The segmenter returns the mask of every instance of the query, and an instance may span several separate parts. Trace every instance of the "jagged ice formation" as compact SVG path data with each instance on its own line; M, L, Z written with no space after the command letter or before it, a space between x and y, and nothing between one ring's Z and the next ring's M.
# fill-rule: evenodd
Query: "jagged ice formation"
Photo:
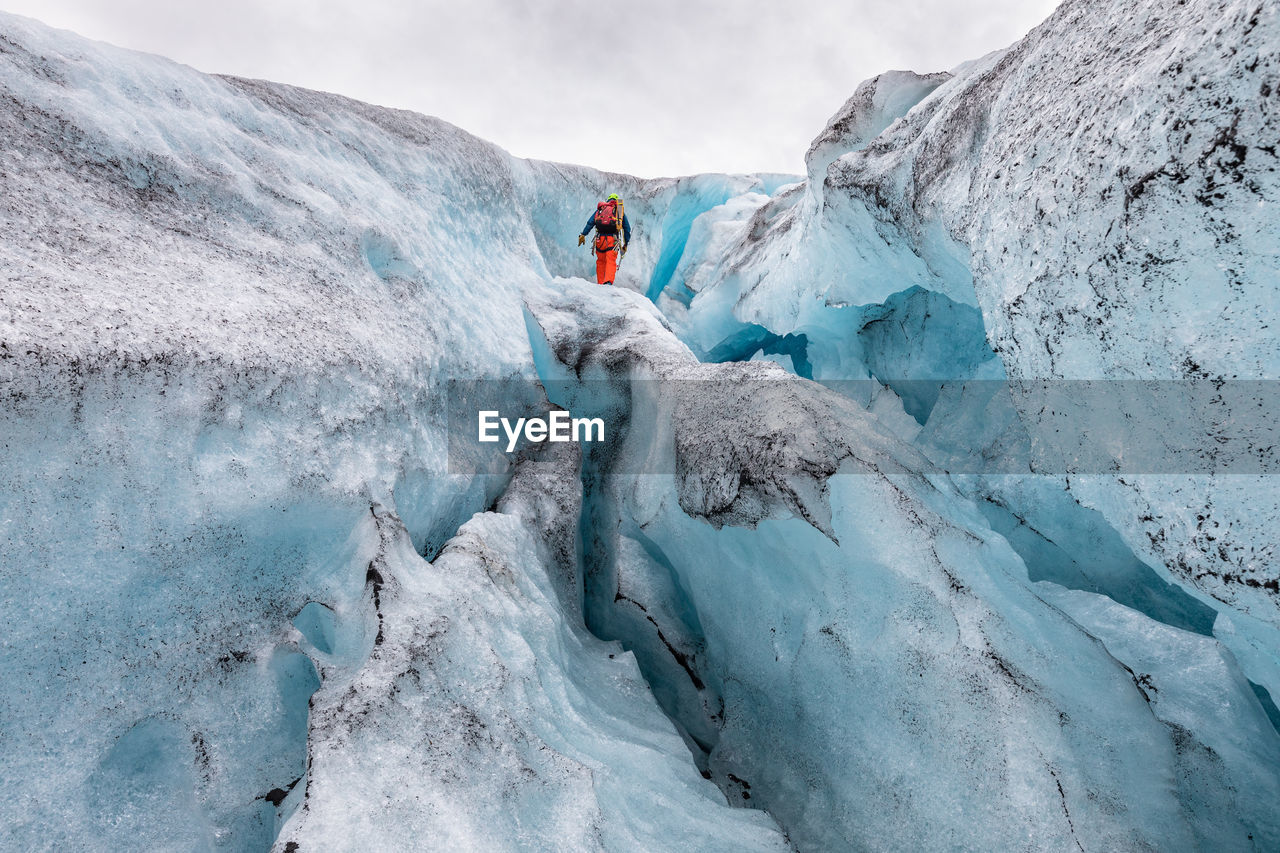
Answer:
M1273 538L1278 494L1268 475L967 469L966 461L1015 458L1036 421L1002 379L1276 379L1278 5L1270 2L1068 2L1018 44L946 73L889 72L862 84L810 147L806 176L705 175L653 181L516 158L442 121L276 84L215 76L0 15L0 252L7 278L0 296L0 572L5 690L0 691L0 848L29 850L758 849L1266 850L1280 846L1280 618ZM515 405L557 405L606 418L614 440L595 446L458 452L452 381L462 378ZM608 191L622 193L638 236L613 291L586 284L591 259L574 245L586 211Z

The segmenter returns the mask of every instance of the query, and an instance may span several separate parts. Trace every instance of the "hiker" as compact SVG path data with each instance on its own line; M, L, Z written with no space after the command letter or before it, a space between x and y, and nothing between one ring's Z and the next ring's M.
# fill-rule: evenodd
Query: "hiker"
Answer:
M631 226L626 216L623 203L615 192L599 204L579 236L578 246L583 245L588 234L594 228L597 232L593 242L592 250L596 256L596 271L598 284L613 285L619 258L624 255L631 238ZM622 243L618 242L618 227L620 221L622 229Z

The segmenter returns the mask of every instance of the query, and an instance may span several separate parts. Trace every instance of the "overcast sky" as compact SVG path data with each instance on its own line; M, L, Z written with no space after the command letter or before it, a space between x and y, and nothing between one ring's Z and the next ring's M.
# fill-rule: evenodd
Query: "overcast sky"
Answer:
M0 0L1 8L122 46L157 53L206 71L281 81L438 116L522 156L584 164L647 177L710 171L802 171L805 148L860 81L887 69L943 70L1014 42L1051 13L1058 0L647 0L615 4L568 0L200 0Z

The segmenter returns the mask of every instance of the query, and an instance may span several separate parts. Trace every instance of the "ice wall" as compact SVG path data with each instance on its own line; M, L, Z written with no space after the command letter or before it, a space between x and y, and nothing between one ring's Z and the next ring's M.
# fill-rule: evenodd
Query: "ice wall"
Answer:
M1008 53L971 69L860 155L837 160L828 177L832 186L856 197L877 196L922 238L936 227L971 250L976 297L986 318L989 340L1013 376L1079 378L1276 379L1277 366L1275 283L1280 277L1275 245L1276 159L1279 12L1272 2L1205 2L1178 4L1116 2L1103 4L1068 3ZM1267 533L1276 523L1276 492L1268 478L1137 479L1083 478L1072 489L1121 528L1129 544L1184 584L1274 626L1279 602Z
M1231 654L1211 638L1171 627L1101 597L1031 580L1022 559L945 477L858 402L765 364L704 365L670 336L660 315L635 295L615 291L587 300L580 284L552 296L529 297L541 375L575 409L592 397L601 408L628 412L626 441L592 456L607 475L589 481L585 499L594 511L587 571L589 620L628 633L640 661L661 659L671 637L686 638L680 674L650 666L646 675L657 684L683 681L667 708L700 745L713 778L774 814L800 850L1019 849L1246 849L1280 840L1273 804L1280 791L1280 737ZM709 715L717 726L712 740L697 737ZM621 400L601 403L601 388L616 388ZM631 616L638 608L649 616L647 626Z
M4 521L0 619L8 626L0 656L9 687L1 692L0 847L7 849L266 849L285 820L306 803L309 701L331 670L348 673L409 628L386 623L392 591L375 579L371 511L430 558L504 488L506 460L473 460L450 472L445 460L444 380L467 375L534 376L520 296L555 272L586 275L593 262L575 237L603 189L625 193L638 236L620 282L643 292L666 246L663 219L681 197L686 207L764 185L759 179L718 176L642 182L583 169L522 161L439 120L260 81L221 78L0 15L0 260L7 281L0 291L0 515ZM623 750L640 749L635 764L671 765L670 742L692 773L692 764L669 723L651 706L615 735ZM766 845L777 833L757 816L726 815L698 814L703 826L739 826ZM625 832L611 794L593 820L603 839ZM707 798L697 778L670 784L691 805ZM564 751L590 725L556 742Z
M771 818L760 811L730 807L720 790L700 775L628 651L589 635L576 612L565 612L557 595L558 581L574 570L581 493L576 448L562 448L522 463L494 508L465 522L431 565L424 562L399 521L380 510L367 516L361 530L373 553L369 571L376 576L379 634L369 656L353 659L312 648L325 673L324 685L312 700L306 783L296 796L301 806L276 840L275 850L396 850L422 847L480 851L504 849L778 851L791 849ZM361 631L362 624L349 618L335 620L337 633Z
M813 143L807 184L760 204L734 228L718 232L721 261L703 266L680 334L701 354L750 325L774 334L804 334L816 379L874 378L899 393L917 420L931 402L914 398L904 379L1151 379L1210 382L1276 378L1277 160L1280 15L1274 3L1208 0L1175 4L1119 0L1100 4L1065 1L1048 20L1010 48L964 65L930 92L934 79L897 74L867 82ZM1027 511L1055 503L1054 490L1069 488L1082 532L1099 512L1139 560L1222 615L1219 628L1254 679L1279 692L1280 603L1271 532L1280 521L1274 477L1154 467L1115 477L1094 469L1014 489L1029 501ZM921 446L944 433L951 449L973 456L1000 456L978 425L962 436L958 405L929 426ZM910 292L947 305L924 324L912 319ZM1221 402L1211 415L1215 423L1248 423L1249 409ZM971 493L1001 502L1005 485L970 481ZM1176 395L1157 392L1150 403L1176 407ZM905 86L903 97L881 95L886 84ZM965 305L981 309L980 327L964 314ZM1214 447L1210 429L1192 440ZM999 356L999 365L979 357L986 348ZM951 353L944 359L920 357L930 351ZM1080 423L1093 414L1081 402Z

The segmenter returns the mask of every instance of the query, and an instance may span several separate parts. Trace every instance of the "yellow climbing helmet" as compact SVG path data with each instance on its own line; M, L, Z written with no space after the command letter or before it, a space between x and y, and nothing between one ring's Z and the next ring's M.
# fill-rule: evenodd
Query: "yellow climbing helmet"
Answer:
M614 193L613 193L608 196L608 200L619 200L619 198L618 194Z

